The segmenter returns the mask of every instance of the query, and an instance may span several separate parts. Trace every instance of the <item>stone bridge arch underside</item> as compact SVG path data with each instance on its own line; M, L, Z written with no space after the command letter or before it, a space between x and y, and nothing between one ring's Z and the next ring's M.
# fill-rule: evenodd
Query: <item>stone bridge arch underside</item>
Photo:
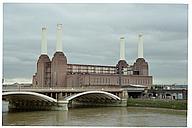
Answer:
M14 102L21 101L26 101L30 102L34 101L45 102L56 103L57 101L57 100L51 97L47 96L46 95L34 92L6 92L2 93L2 96L3 100L10 101L10 102L14 101L12 102L16 101Z
M64 98L66 101L76 103L85 103L84 105L88 104L92 105L91 104L93 105L98 104L107 104L119 102L121 99L121 98L113 94L107 92L101 91L86 91L88 92L84 92L72 95Z
M46 95L34 92L3 92L2 95L2 99L9 102L8 108L9 106L9 111L16 110L50 110L57 106L57 100L51 97L47 96Z

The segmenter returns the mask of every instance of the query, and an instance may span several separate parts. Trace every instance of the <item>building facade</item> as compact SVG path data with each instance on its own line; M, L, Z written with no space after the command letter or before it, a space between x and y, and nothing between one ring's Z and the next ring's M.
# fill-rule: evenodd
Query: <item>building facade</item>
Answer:
M149 75L149 71L148 64L143 57L143 39L142 41L143 36L141 34L139 35L138 50L138 58L134 64L127 64L125 57L125 42L124 37L120 37L120 59L116 65L112 66L97 65L77 64L67 64L67 58L62 50L62 25L58 23L57 28L57 38L56 51L53 56L52 61L47 54L47 47L46 28L42 28L41 54L37 62L37 72L33 76L33 86L40 87L48 87L52 88L57 87L74 87L95 86L93 87L104 86L119 87L125 85L131 85L129 84L140 85L151 86L153 81L152 80L152 76Z

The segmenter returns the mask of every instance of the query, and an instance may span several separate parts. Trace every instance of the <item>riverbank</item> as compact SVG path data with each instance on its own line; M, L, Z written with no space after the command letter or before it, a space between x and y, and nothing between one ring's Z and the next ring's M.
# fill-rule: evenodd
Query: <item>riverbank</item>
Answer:
M187 100L169 100L153 99L130 99L132 98L128 99L127 104L127 106L134 107L148 107L163 108L175 109L182 110L187 110Z

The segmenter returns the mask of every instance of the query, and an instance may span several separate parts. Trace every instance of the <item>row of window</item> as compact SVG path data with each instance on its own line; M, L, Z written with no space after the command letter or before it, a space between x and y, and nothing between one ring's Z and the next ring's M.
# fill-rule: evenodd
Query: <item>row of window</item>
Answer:
M106 67L92 66L76 65L68 65L68 72L71 73L94 73L109 74L115 74L117 71L116 67ZM132 67L128 67L123 69L123 74L126 75L133 75Z
M93 78L92 82L95 83L101 83L106 84L110 84L110 78Z
M90 66L83 66L71 65L73 66L68 66L69 69L80 70L108 70L106 71L110 70L108 71L113 71L117 68L115 67L104 67Z
M91 70L73 70L70 72L75 73L96 73L100 74L98 73L105 74L114 74L116 72L114 71L101 71L95 70L97 71Z
M77 73L77 72L80 73L97 73L108 74L112 74L116 73L116 68L108 67L95 67L81 66L69 66L68 68L68 72Z
M110 84L108 85L113 84L119 84L119 78L115 79L117 80L115 81L111 78L92 78L91 80L90 78L90 83L97 84ZM150 84L150 80L148 79L141 79L131 80L127 78L121 78L121 83L125 85L126 84L142 84L140 85Z
M150 80L148 79L138 79L130 81L129 79L121 79L122 84L126 84L129 83L141 85L150 84ZM120 79L116 80L119 81L119 80Z

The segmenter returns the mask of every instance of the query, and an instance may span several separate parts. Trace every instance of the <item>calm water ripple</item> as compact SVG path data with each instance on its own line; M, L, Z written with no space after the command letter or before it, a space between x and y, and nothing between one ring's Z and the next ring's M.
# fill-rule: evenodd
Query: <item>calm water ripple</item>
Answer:
M135 126L139 127L144 126L186 126L187 124L187 113L184 111L172 110L168 109L148 108L143 108L123 107L100 107L96 108L77 108L69 109L69 111L44 111L22 112L16 112L8 113L6 112L2 114L3 118L3 125L50 125L55 126L53 125L72 126Z

